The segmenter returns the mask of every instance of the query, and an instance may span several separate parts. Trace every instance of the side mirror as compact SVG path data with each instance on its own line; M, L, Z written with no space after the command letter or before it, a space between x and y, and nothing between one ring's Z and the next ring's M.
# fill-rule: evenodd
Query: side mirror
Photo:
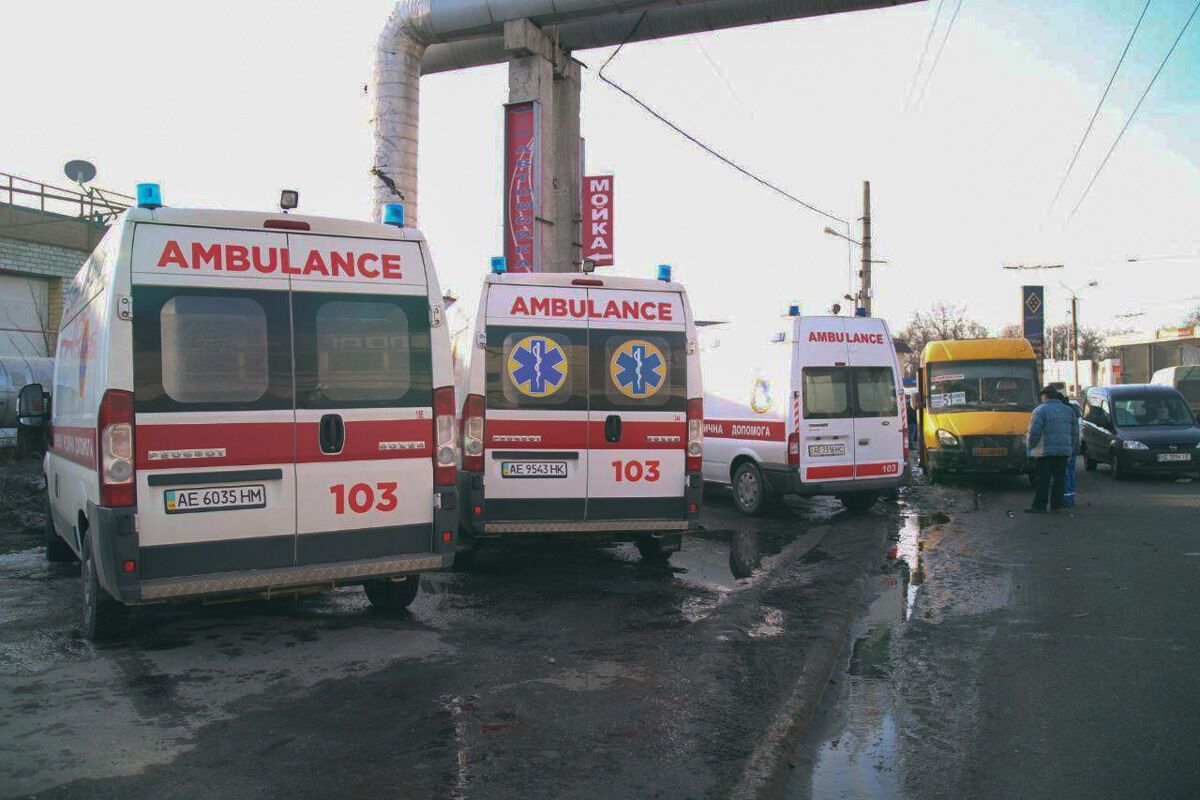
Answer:
M27 427L43 427L47 418L46 397L41 384L31 384L23 386L18 395L18 424Z

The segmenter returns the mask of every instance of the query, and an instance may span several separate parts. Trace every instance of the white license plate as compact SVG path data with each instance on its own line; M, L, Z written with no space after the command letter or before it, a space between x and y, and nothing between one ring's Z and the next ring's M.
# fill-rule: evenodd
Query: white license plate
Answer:
M255 508L262 508L266 506L265 486L261 484L224 487L202 487L182 489L169 489L164 492L164 506L167 514L174 514L210 511Z
M501 474L503 478L568 478L568 466L566 461L529 461L527 462L501 462Z
M1191 453L1165 453L1157 455L1157 460L1160 462L1187 462L1191 460Z
M846 446L843 442L836 444L817 444L808 446L808 456L813 457L843 456L846 455Z

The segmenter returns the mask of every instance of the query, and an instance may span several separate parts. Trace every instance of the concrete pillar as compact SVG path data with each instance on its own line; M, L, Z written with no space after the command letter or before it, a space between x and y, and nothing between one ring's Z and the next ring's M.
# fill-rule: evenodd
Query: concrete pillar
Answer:
M505 48L509 55L509 102L538 101L540 108L540 212L536 219L541 245L540 261L542 272L576 272L580 265L579 225L580 217L579 147L580 129L580 65L555 45L553 40L527 19L506 22L504 33Z

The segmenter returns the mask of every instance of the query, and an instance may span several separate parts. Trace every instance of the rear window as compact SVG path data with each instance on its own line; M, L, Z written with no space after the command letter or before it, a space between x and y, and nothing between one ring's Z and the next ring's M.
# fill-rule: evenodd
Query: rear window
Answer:
M291 361L287 295L279 292L184 289L172 287L134 287L134 376L136 409L142 412L204 410L257 410L291 408Z
M427 301L425 297L353 295L320 293L294 293L292 302L296 339L296 385L297 409L397 407L423 407L432 404L431 349Z
M888 367L805 367L802 372L803 407L805 419L818 419L894 417L899 414L894 371Z
M596 411L625 410L686 411L686 336L681 333L656 333L594 329L590 331L592 358L592 387L591 409Z
M893 370L888 367L855 367L851 369L855 391L856 417L893 417L898 415L897 394Z
M486 359L486 381L487 407L506 410L537 408L561 410L586 410L588 406L588 331L584 329L519 328L503 326L489 326L487 330Z

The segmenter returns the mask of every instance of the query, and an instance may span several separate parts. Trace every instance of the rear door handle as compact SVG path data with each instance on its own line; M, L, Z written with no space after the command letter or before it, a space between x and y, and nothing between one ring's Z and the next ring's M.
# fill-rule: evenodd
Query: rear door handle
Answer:
M613 414L606 417L605 424L605 438L608 443L616 443L621 440L622 426L622 419L617 415Z
M322 452L328 454L336 454L341 452L344 446L345 432L344 422L339 414L326 414L321 417L319 428L319 439Z

